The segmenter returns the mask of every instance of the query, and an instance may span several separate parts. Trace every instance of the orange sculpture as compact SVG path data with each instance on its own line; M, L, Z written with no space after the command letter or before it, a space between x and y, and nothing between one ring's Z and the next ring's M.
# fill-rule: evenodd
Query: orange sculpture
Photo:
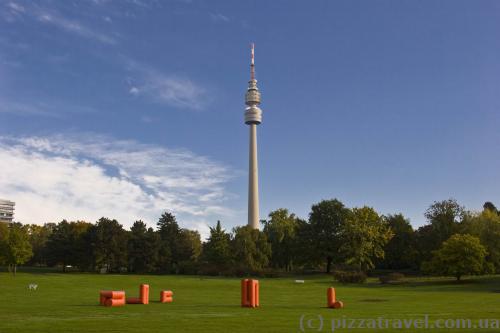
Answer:
M172 303L173 301L173 292L169 290L162 290L160 293L160 302L163 303Z
M106 306L110 307L121 306L125 305L125 292L123 291L109 291L104 290L100 291L100 305Z
M140 290L139 297L134 297L126 298L126 303L129 304L149 304L149 285L145 284L141 284L140 286Z
M241 307L250 307L255 308L260 306L259 301L259 281L251 279L245 279L241 281Z
M327 291L327 307L337 309L343 308L344 305L343 302L339 301L336 300L336 295L335 288L328 288Z

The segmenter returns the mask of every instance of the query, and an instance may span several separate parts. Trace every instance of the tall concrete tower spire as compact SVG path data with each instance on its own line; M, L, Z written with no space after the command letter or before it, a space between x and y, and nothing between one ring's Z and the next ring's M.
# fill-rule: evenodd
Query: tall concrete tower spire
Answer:
M251 62L250 69L251 69L249 85L245 97L245 103L247 106L245 110L245 124L249 125L250 136L249 151L249 177L248 200L248 225L255 229L259 229L259 203L258 180L257 140L257 127L262 121L262 111L259 107L261 100L260 93L257 87L257 81L255 78L254 45L252 42L251 47Z

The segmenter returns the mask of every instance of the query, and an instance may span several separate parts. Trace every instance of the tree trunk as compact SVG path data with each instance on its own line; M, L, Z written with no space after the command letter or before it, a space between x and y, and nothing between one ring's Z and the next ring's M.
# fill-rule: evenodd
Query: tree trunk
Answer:
M331 257L327 257L327 262L326 273L329 274L330 274L331 271L332 259Z
M461 276L459 275L456 276L457 281L461 281Z
M14 264L13 271L13 275L16 276L17 269L17 265Z

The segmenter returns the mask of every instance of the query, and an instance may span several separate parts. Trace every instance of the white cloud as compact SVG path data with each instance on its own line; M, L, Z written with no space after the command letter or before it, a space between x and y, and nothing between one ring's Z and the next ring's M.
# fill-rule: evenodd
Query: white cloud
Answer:
M129 89L129 93L133 95L135 95L139 94L139 89L137 87L133 86Z
M11 1L4 3L4 5L3 10L0 11L0 15L2 16L4 20L10 23L14 22L20 19L25 12L25 8L21 5L15 2Z
M233 173L229 168L208 158L197 155L187 150L175 150L159 146L142 144L131 140L118 140L89 134L85 136L73 137L54 136L50 137L0 137L0 158L2 165L0 176L0 197L16 201L16 219L24 223L41 223L65 219L94 221L103 216L117 219L126 226L130 226L135 219L142 219L153 225L163 211L168 210L176 214L182 226L198 229L203 236L207 235L207 221L213 222L222 217L232 216L233 212L224 205L228 195L225 185Z
M52 9L44 8L34 4L30 6L23 6L13 1L6 4L6 11L2 12L5 19L9 22L14 22L24 17L30 18L42 23L56 27L66 32L71 33L86 38L98 41L107 44L116 44L116 39L108 35L98 31L78 21L66 17Z
M41 9L36 12L36 16L39 21L43 23L52 25L61 29L67 32L72 33L85 38L97 40L97 41L108 44L116 44L116 40L108 35L96 31L88 27L77 21L68 19L62 16L55 13L51 13L43 9Z
M189 79L183 78L170 77L157 73L149 76L146 83L142 89L145 93L157 98L161 101L176 106L195 109L201 109L204 103L205 94L205 90Z
M9 2L7 5L10 9L12 12L21 13L25 12L25 10L23 6L14 2Z
M151 123L155 120L153 118L149 116L148 116L145 115L141 116L140 120L145 123Z
M228 22L230 21L229 17L226 16L218 12L216 13L211 13L209 14L212 21L215 22Z
M4 100L0 98L0 113L6 113L18 115L23 116L39 116L58 117L57 113L54 112L46 107L41 105L25 103L21 102L13 102Z
M168 75L144 65L140 64L129 59L124 59L127 63L127 69L133 73L133 78L128 78L127 81L130 86L129 93L138 96L143 96L153 101L181 108L197 110L203 109L209 101L207 91L197 83L188 78L174 75Z
M61 118L61 117L70 116L76 113L93 113L98 112L94 109L86 106L78 106L64 101L52 100L48 102L45 100L39 100L34 98L30 98L31 102L17 101L13 101L0 95L0 113L6 113L21 116L39 116Z

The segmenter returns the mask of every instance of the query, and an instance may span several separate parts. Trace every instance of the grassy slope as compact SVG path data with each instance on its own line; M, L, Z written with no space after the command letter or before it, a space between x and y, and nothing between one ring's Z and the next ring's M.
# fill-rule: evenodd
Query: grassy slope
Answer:
M433 318L500 318L500 276L480 279L473 283L456 284L448 280L418 280L399 286L381 286L373 280L364 285L334 285L337 289L337 295L347 306L342 310L325 309L326 288L333 284L328 276L305 277L306 284L295 284L292 279L261 279L261 309L240 308L239 279L209 278L178 276L154 276L34 273L20 273L14 278L6 273L0 273L0 332L147 332L299 332L299 319L302 314L321 315L326 319L345 316L349 318L402 318L418 317L428 313ZM128 296L137 296L139 283L149 283L152 290L150 296L153 302L149 305L130 305L119 308L107 308L98 306L98 289L126 290ZM170 289L174 291L174 304L157 304L160 289ZM38 283L38 290L29 292L27 287L29 283ZM460 330L467 333L474 330ZM331 331L325 327L323 331Z

